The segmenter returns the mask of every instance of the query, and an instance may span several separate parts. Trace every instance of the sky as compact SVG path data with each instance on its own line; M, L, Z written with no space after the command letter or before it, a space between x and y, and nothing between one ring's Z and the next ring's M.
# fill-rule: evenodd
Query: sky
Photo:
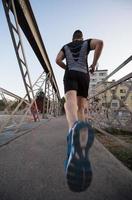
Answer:
M99 69L108 69L108 74L111 72L132 54L132 1L130 0L85 0L50 0L46 1L42 0L30 0L31 6L33 10L41 35L50 60L60 92L61 96L64 96L63 87L63 80L64 70L59 67L55 62L56 56L64 44L71 42L73 32L77 29L83 30L84 39L93 38L104 40L104 47L99 62ZM0 70L0 87L10 91L22 97L25 95L25 90L20 71L15 54L4 11L2 1L0 1ZM29 70L32 83L32 85L43 71L43 69L30 46L23 33L21 33L25 52ZM132 71L132 65L130 62L126 67L110 79L119 79ZM92 63L93 53L91 52L88 59L89 66Z

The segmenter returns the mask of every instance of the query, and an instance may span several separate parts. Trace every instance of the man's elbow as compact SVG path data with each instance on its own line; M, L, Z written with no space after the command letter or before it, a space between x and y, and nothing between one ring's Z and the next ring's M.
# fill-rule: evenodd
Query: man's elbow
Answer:
M56 64L59 65L60 65L61 61L59 58L56 58Z
M99 40L98 43L98 44L102 49L104 44L103 41L104 40Z

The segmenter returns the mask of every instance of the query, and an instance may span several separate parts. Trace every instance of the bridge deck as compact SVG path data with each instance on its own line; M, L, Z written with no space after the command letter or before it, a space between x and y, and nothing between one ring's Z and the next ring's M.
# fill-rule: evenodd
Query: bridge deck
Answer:
M125 167L116 159L96 140L91 150L91 158L94 175L92 183L90 187L86 192L79 194L74 193L70 192L66 184L64 171L63 166L63 162L65 157L66 147L66 135L67 127L65 117L60 117L62 118L52 119L44 123L44 122L34 125L32 130L11 142L5 145L0 148L0 200L52 200L60 200L64 199L71 200L82 200L86 199L95 200L130 200L132 196L132 173Z

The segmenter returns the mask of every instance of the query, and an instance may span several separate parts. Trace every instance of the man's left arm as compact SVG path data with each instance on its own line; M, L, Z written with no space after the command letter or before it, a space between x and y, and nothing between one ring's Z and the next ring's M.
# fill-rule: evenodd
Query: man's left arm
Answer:
M65 57L64 52L61 50L58 54L56 58L56 62L61 68L66 69L66 65L63 61Z
M90 66L91 70L90 70L92 74L95 70L95 67L100 56L103 48L103 41L98 39L92 39L90 43L90 46L91 50L94 50L94 54L93 61L92 65Z

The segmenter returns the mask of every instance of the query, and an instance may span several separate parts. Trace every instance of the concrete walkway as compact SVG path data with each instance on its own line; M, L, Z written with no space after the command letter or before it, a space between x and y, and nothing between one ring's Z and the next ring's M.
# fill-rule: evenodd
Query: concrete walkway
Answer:
M32 126L34 128L27 133L22 135L4 146L0 147L0 200L70 200L132 200L132 173L125 167L110 153L96 140L91 150L91 158L93 170L94 175L93 180L91 185L86 192L80 193L79 194L71 192L68 188L66 183L64 170L63 166L63 162L65 158L66 146L66 135L67 127L65 117L60 117L62 118L52 119L44 123L40 123Z

